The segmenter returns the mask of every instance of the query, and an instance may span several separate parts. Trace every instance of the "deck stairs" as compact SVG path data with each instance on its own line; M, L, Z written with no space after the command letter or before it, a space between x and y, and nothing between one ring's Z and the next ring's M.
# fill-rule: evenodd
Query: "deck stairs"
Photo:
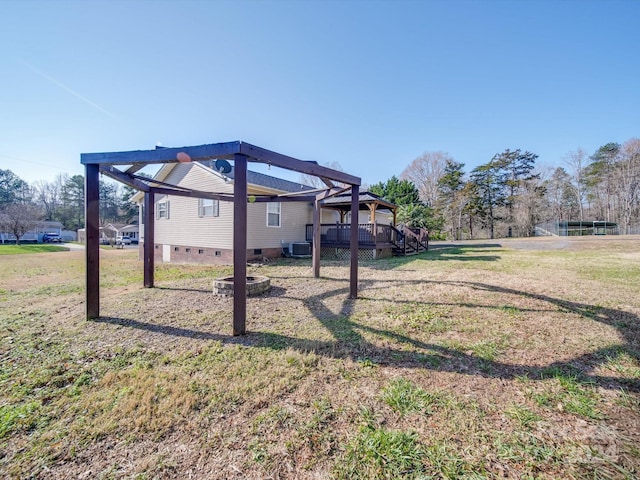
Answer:
M392 227L395 232L391 242L393 245L392 251L395 256L409 256L418 254L428 250L428 232L424 229L413 229L406 227L397 228Z

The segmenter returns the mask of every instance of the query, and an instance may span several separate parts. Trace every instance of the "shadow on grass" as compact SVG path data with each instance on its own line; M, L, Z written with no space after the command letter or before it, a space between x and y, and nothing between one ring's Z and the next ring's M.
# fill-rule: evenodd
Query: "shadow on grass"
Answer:
M464 245L450 243L442 244L430 245L429 250L425 252L415 255L403 257L396 257L388 258L383 261L376 260L366 262L366 265L373 270L389 270L404 266L418 260L427 260L448 261L452 260L465 262L478 261L484 261L489 262L498 261L501 257L497 255L495 249L502 247L499 243L486 244ZM471 251L474 255L468 255Z
M335 289L299 300L313 315L332 334L333 340L317 340L309 338L298 338L277 333L249 331L246 336L241 337L154 324L133 319L102 317L95 321L172 336L218 341L227 344L234 344L278 350L290 348L304 352L311 352L331 358L348 358L356 361L367 360L377 364L408 368L430 369L492 378L513 379L519 377L527 377L532 380L543 379L550 368L573 375L579 372L579 381L592 383L606 389L625 389L632 392L640 392L640 381L599 375L588 373L597 366L607 362L613 352L625 352L637 360L640 356L637 351L640 346L640 320L637 315L625 311L568 301L558 298L476 282L437 282L437 283L535 299L553 306L549 311L564 310L617 328L624 338L624 343L614 348L604 348L564 361L553 362L544 366L516 365L481 358L470 353L434 343L428 343L394 331L373 327L353 320L353 310L357 300L344 298L340 311L336 314L324 304L325 300L335 296L348 297L349 287ZM363 280L361 284L362 293L388 288L390 283L409 285L413 282L397 280ZM375 335L394 342L398 345L381 347L367 340L363 334ZM275 296L287 298L285 289L279 288L271 293ZM492 308L491 306L459 303L454 305L477 308ZM370 300L378 300L374 298L361 297ZM421 302L406 302L414 305Z

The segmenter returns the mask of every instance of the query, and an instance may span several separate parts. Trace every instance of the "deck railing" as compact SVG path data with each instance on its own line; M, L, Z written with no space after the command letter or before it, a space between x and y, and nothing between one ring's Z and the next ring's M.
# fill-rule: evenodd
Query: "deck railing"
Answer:
M389 225L367 223L358 225L358 243L360 246L373 247L392 244L396 242L397 231ZM349 246L350 240L351 224L346 224L334 223L332 224L321 224L320 228L321 246ZM313 224L306 224L306 241L313 242Z

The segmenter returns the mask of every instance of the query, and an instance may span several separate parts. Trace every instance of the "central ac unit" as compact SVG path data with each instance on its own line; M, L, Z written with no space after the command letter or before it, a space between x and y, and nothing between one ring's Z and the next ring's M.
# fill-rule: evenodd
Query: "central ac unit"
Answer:
M307 257L311 256L311 248L309 243L305 242L291 242L289 245L289 252L292 257Z

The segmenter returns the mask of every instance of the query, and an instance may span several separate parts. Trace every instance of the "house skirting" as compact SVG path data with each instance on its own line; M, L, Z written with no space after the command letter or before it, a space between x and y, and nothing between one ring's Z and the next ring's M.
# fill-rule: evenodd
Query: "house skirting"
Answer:
M154 244L154 262L175 263L183 263L225 265L233 265L233 249L227 249L174 245ZM282 248L265 248L261 249L247 249L247 261L261 260L265 258L280 258L282 254ZM359 260L371 260L392 257L392 248L371 248L367 249L359 248L358 253ZM325 247L321 247L321 258L327 259L348 261L350 257L350 248ZM139 253L141 260L143 257L143 243L139 243Z
M350 259L350 249L348 248L322 246L321 249L321 258L336 260L344 260L346 261ZM358 251L358 260L371 260L389 257L392 256L392 252L391 248L371 248L367 249L361 248Z
M187 263L200 264L229 265L233 264L233 249L212 248L191 246L176 245L154 244L154 258L155 262L172 263ZM247 261L261 260L265 258L279 258L282 254L282 248L265 248L261 249L247 249ZM139 243L139 255L142 260L144 252L143 248L144 243Z

